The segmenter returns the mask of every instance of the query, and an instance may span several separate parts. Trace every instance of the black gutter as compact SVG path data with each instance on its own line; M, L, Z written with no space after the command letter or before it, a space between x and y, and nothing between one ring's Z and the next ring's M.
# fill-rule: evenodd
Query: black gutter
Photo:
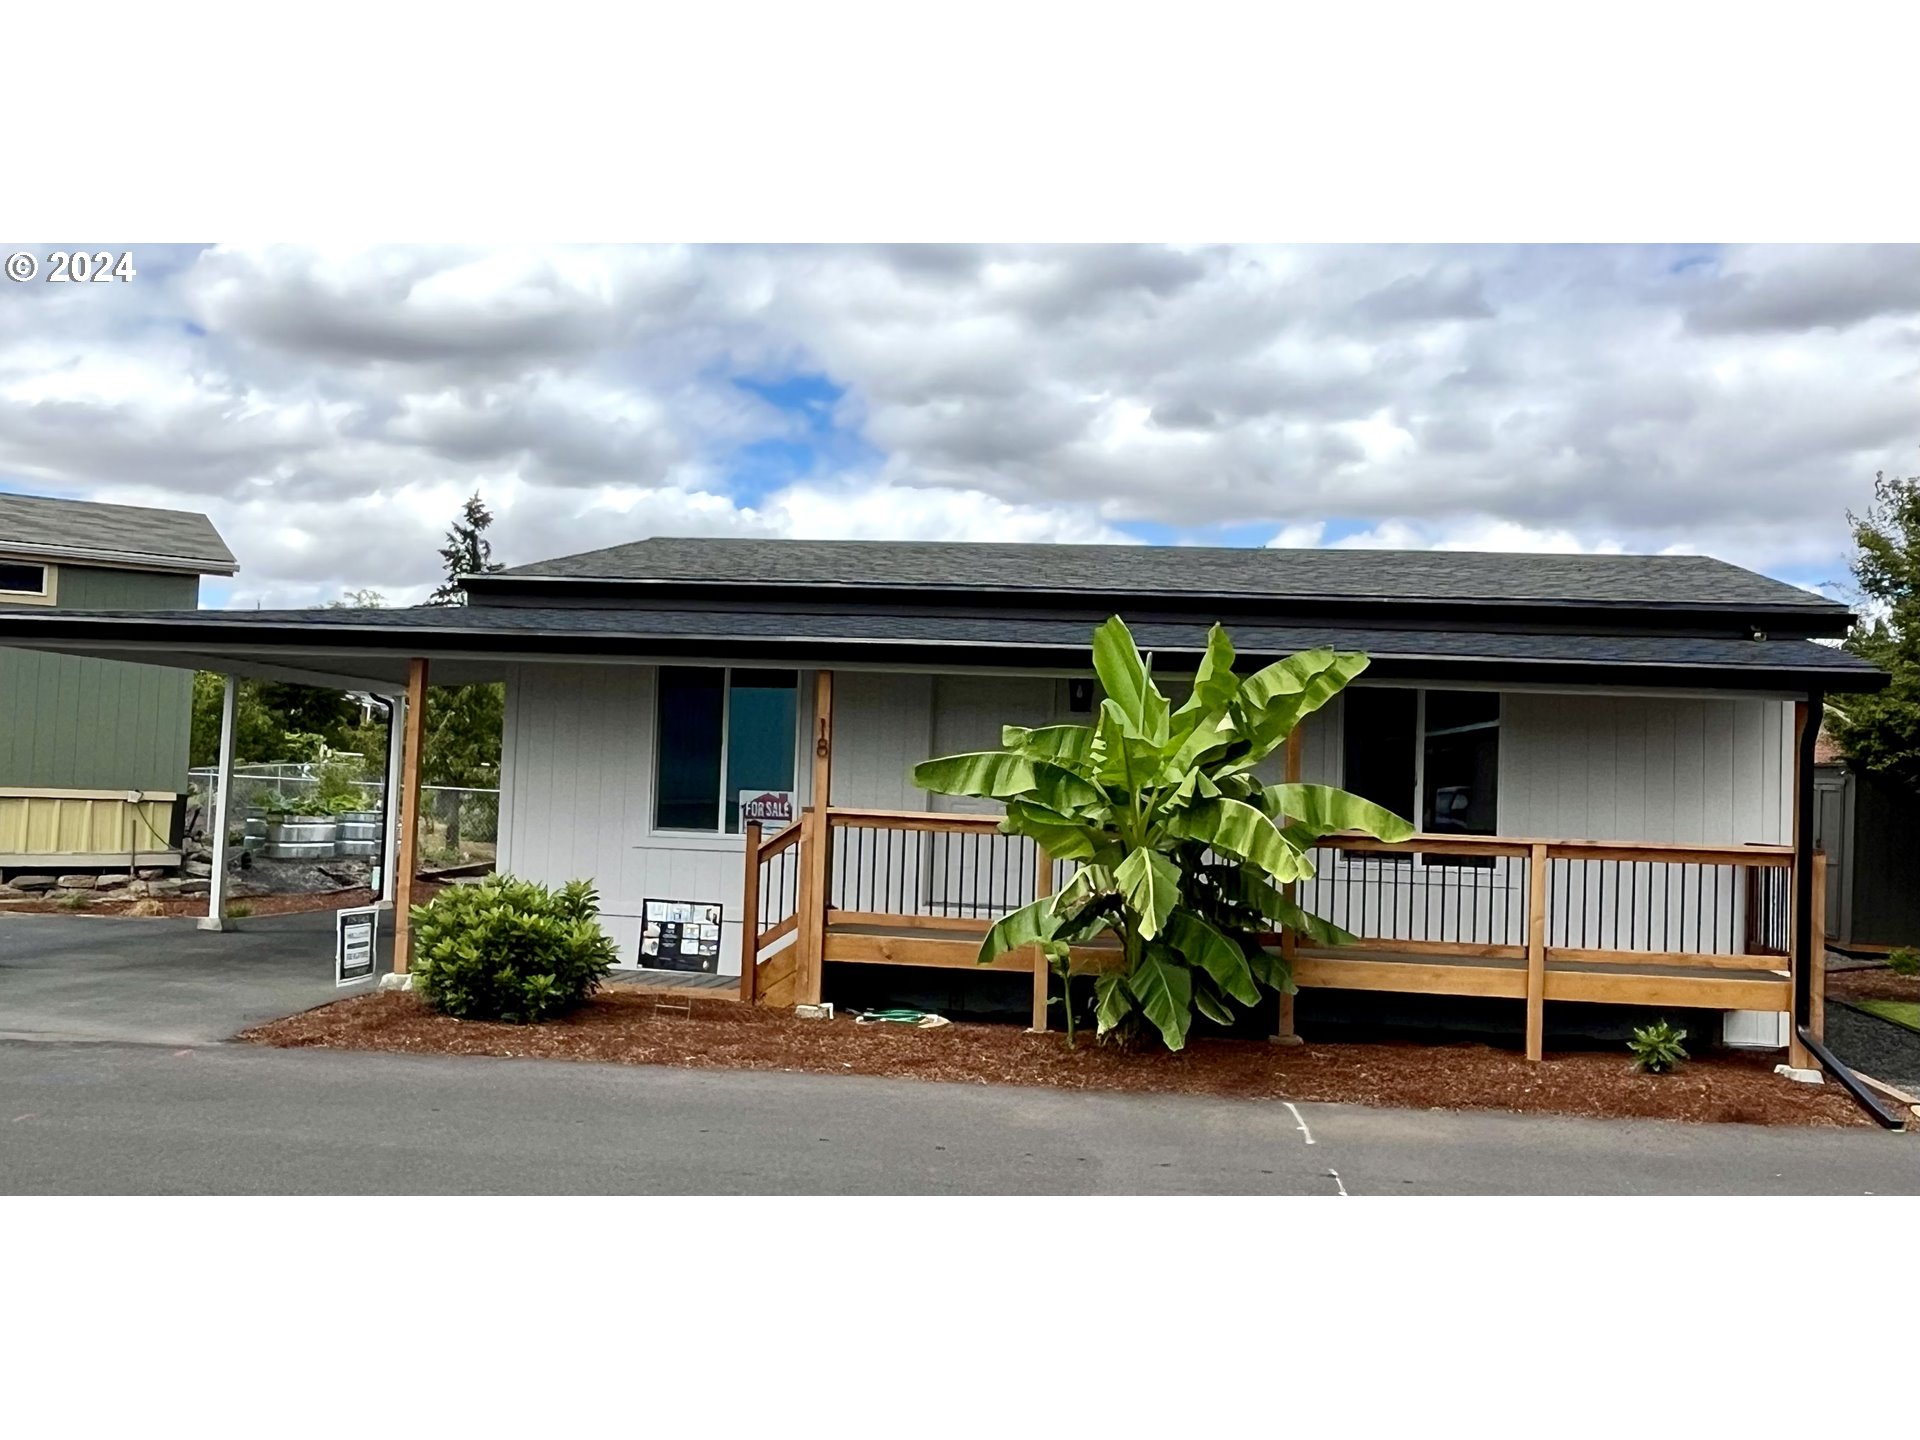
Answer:
M1089 667L1085 642L1071 644L779 635L745 636L579 633L502 629L326 625L192 624L130 620L122 641L208 653L241 650L262 661L352 653L385 658L487 656L534 660L566 655L784 663L799 668L846 663L985 669L1047 669L1078 674ZM1780 664L1732 665L1717 663L1371 651L1370 677L1385 680L1458 680L1653 689L1692 688L1777 692L1815 686L1835 692L1875 691L1890 682L1882 670L1813 669ZM86 643L99 631L63 617L33 620L31 630L0 625L0 646L45 638ZM1175 674L1202 652L1198 645L1150 645ZM1279 658L1283 654L1249 646L1240 653L1249 664ZM132 649L108 655L90 648L94 656L141 662L140 652Z
M1794 887L1794 952L1799 962L1794 966L1793 1019L1797 1039L1873 1118L1886 1129L1904 1129L1908 1117L1891 1109L1811 1032L1812 988L1812 947L1816 943L1824 944L1825 936L1813 936L1813 880L1815 777L1815 753L1824 707L1824 696L1816 690L1807 696L1807 720L1798 739Z
M780 608L810 602L878 609L935 602L1056 609L1136 610L1147 605L1217 616L1225 611L1248 617L1272 611L1312 619L1372 617L1402 609L1419 625L1441 615L1487 621L1502 617L1515 624L1537 623L1550 614L1556 624L1619 624L1621 616L1646 615L1774 629L1793 634L1837 638L1847 634L1856 617L1837 602L1722 602L1651 599L1603 600L1499 597L1293 594L1238 591L1019 587L830 582L777 583L729 578L714 580L487 575L462 578L462 585L473 598L521 604L530 598L633 600L644 597L652 603L694 600L705 606L719 593L734 602L769 603Z

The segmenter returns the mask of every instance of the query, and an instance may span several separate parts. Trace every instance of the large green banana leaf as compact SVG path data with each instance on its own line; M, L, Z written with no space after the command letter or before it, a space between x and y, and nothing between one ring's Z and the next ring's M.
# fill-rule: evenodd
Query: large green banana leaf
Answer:
M1413 825L1392 811L1348 792L1322 784L1288 783L1264 787L1264 808L1269 814L1286 816L1288 834L1304 833L1314 838L1345 832L1356 832L1389 842L1405 841L1415 833Z
M1117 615L1104 622L1093 634L1093 664L1107 701L1115 705L1131 734L1156 746L1164 744L1168 736L1170 707L1165 697L1152 682L1149 670L1127 626Z

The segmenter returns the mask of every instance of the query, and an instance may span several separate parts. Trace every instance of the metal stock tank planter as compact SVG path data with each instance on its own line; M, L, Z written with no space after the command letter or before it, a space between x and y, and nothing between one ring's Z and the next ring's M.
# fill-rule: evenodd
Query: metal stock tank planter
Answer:
M383 821L379 810L344 812L335 817L338 826L335 852L338 856L371 859L377 859L381 853L383 838Z
M310 860L331 858L335 855L339 825L333 818L326 817L289 816L267 823L267 855L275 859Z

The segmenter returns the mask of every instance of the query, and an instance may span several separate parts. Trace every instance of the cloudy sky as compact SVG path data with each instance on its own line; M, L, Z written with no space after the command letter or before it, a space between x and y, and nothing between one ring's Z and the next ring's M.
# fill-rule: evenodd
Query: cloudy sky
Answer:
M1807 585L1846 580L1846 508L1863 506L1876 469L1920 472L1920 247L1270 248L179 248L131 247L138 278L110 285L0 284L0 490L199 509L212 516L243 564L234 582L208 582L206 604L314 604L362 587L413 601L437 579L439 537L463 496L478 488L495 512L496 557L515 563L659 534L1705 551Z

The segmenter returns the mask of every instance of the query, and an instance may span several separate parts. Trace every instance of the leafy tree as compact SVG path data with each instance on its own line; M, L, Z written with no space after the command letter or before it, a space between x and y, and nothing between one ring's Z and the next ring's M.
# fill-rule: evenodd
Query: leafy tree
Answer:
M1851 570L1866 601L1863 618L1845 642L1845 648L1889 672L1892 682L1882 691L1828 701L1829 725L1853 762L1868 770L1882 773L1920 792L1920 475L1903 479L1877 474L1873 501L1864 517L1849 513L1856 550Z
M236 694L235 721L235 758L242 763L285 758L288 730L285 718L275 713L260 697L261 682L242 678ZM218 765L225 676L212 672L196 672L193 678L190 741L190 765L199 768Z
M1008 950L1038 943L1064 978L1070 970L1070 947L1109 930L1120 940L1122 965L1099 974L1094 986L1099 1034L1148 1021L1171 1050L1183 1048L1194 1010L1221 1024L1233 1021L1232 1005L1255 1006L1263 989L1291 993L1294 985L1283 957L1262 945L1260 936L1285 927L1324 945L1350 942L1352 936L1303 910L1280 887L1314 875L1313 841L1347 830L1395 842L1414 833L1408 822L1377 805L1332 787L1308 784L1263 785L1253 772L1309 716L1367 667L1366 655L1318 650L1302 652L1241 679L1233 671L1235 653L1225 629L1214 625L1189 698L1175 710L1156 684L1126 625L1116 615L1093 632L1093 665L1105 694L1095 726L1004 727L1002 750L931 759L914 768L915 783L932 792L1004 801L1003 833L1028 835L1053 858L1080 862L1060 892L1005 916L990 929L979 952L983 963Z
M429 785L480 788L498 787L504 712L504 686L495 683L433 688L428 691L421 762L423 779ZM440 553L447 577L428 600L432 605L463 605L467 600L457 581L460 575L496 572L504 567L493 560L486 532L494 519L477 492L467 499L449 530ZM457 802L447 815L446 848L457 851L460 837L460 816Z

